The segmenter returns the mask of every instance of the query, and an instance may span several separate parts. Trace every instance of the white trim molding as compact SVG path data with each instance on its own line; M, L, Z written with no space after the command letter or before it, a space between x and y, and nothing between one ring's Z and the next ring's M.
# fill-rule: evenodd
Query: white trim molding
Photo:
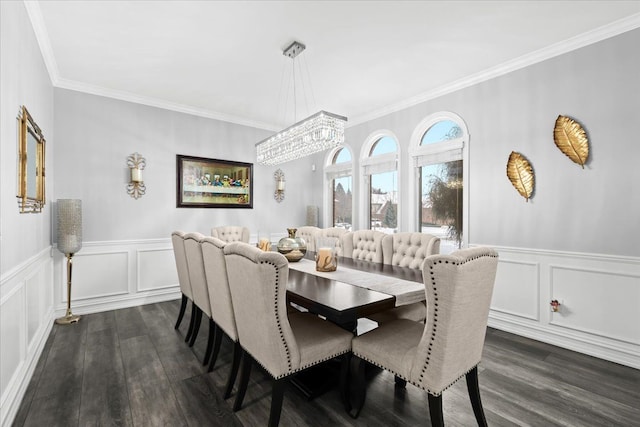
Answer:
M402 209L401 198L403 193L401 184L402 180L401 153L401 146L400 141L393 131L386 129L380 129L373 132L366 138L361 146L360 154L358 158L359 171L358 172L358 195L357 199L359 208L358 223L354 225L354 230L361 229L370 229L370 196L369 192L370 176L371 173L380 173L382 170L387 171L396 171L397 175L396 179L397 185L396 190L397 208L396 217L397 219L396 230L402 230ZM375 144L383 137L389 137L393 139L396 145L396 152L378 155L374 157L370 156L371 151Z
M495 247L500 255L494 298L502 302L500 307L492 307L489 318L489 326L529 338L640 369L640 267L640 258L634 257L507 247ZM521 292L531 292L538 302L538 319L523 314ZM534 266L534 268L512 269L504 267L511 263ZM549 302L555 298L561 303L559 312L553 312Z
M409 210L408 215L409 224L406 228L410 231L420 231L421 227L418 223L418 214L422 201L418 199L419 190L417 186L420 181L420 167L429 164L440 163L458 160L463 160L463 189L462 206L463 212L462 227L463 231L462 238L463 247L467 246L470 233L469 232L469 187L470 183L469 176L469 150L470 134L466 123L463 118L454 112L446 111L441 111L430 114L421 120L415 127L410 138L408 151L409 169L414 178L409 180L407 185ZM431 127L441 121L452 121L460 127L462 135L458 138L422 146L421 142L424 135ZM425 162L426 156L434 158L432 162Z
M180 298L180 291L170 238L162 239L129 240L96 242L83 242L83 249L74 256L74 268L72 288L72 310L78 314L93 313ZM66 308L66 262L64 256L58 256L56 260L57 272L55 315L63 315ZM145 254L162 254L164 261L152 266L143 266ZM156 287L143 286L150 274L157 278L162 276L162 283ZM74 288L78 288L79 298L73 295Z
M414 106L419 104L498 77L584 47L635 29L640 27L640 14L636 14L588 32L519 57L450 83L446 84L434 89L359 116L350 117L348 127L352 127Z
M10 425L15 417L51 330L54 318L53 305L53 262L51 256L51 247L46 248L0 277L0 325L2 340L0 348L0 368L2 372L2 388L0 392L0 425Z

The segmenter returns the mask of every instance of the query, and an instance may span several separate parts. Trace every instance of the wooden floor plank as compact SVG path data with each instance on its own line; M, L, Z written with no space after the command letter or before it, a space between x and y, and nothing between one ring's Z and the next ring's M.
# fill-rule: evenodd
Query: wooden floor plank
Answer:
M134 425L170 425L175 426L186 425L186 421L180 409L169 380L158 355L148 335L130 337L120 341L121 351L130 402L132 417Z
M173 386L175 394L187 422L191 426L203 426L208 425L217 426L240 427L243 426L236 418L232 410L232 405L233 401L225 402L222 396L223 391L218 389L212 378L209 375L203 374L174 382Z
M34 370L31 380L23 397L21 404L14 420L14 425L23 425L27 417L31 403L35 395L46 364L46 360L48 356L54 340L57 329L56 328L52 328L51 332L46 341L41 354Z
M116 324L119 337L122 340L129 338L148 334L147 329L139 310L138 307L132 307L130 308L121 309L115 311Z
M33 400L23 425L27 427L65 427L78 425L81 396L78 388L78 391L71 390L67 393L57 394L52 394L41 398L37 398Z
M93 424L115 426L133 426L129 401L127 386L118 337L115 328L110 329L100 329L92 334L88 334L84 368L84 376L79 421L80 425L89 425Z
M49 396L62 396L71 393L80 394L82 386L82 380L86 343L87 322L81 322L70 325L53 325L57 330L42 373L34 399L38 399Z
M270 376L254 365L243 408L234 414L231 409L236 391L226 401L221 398L230 369L232 344L228 338L223 339L218 362L210 374L201 362L206 348L208 322L204 319L195 345L191 349L184 341L190 317L190 303L180 329L173 329L180 305L178 300L85 316L79 324L68 327L54 326L14 423L18 426L119 425L180 425L263 426L268 418L271 398ZM640 371L501 331L488 329L479 375L481 395L488 422L492 427L522 426L543 427L561 426L582 427L611 426L640 427ZM337 390L331 390L309 402L290 384L285 389L281 425L307 427L328 426L385 426L430 425L427 393L415 387L395 388L393 374L377 369L368 369L367 401L360 417L354 421L344 410ZM444 422L450 427L464 427L476 424L463 378L443 393Z
M81 321L88 323L87 329L87 333L89 334L107 329L116 329L116 322L115 311L107 311L84 316Z

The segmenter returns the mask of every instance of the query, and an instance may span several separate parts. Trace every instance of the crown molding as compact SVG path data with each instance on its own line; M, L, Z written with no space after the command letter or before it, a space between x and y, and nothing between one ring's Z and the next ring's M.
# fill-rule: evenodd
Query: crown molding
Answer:
M638 28L640 27L640 13L638 13L590 31L527 54L472 75L423 93L402 101L360 116L350 117L347 128L394 113L413 106L474 85L509 73L598 42Z
M59 70L54 56L53 51L38 1L30 1L24 0L24 5L28 16L30 20L48 73L53 86L56 86L59 79Z
M640 12L628 17L522 56L472 75L396 103L359 116L351 117L345 127L347 128L394 113L413 106L523 68L595 43L640 27ZM36 36L41 52L53 86L164 109L271 131L277 131L281 128L275 125L173 102L161 99L120 91L61 78L38 1L23 0L26 9Z
M204 109L160 99L85 83L60 77L59 71L41 11L39 1L24 0L23 2L30 20L51 81L54 87L76 91L149 106L222 121L277 132L280 128L275 125L245 118Z
M277 132L280 129L271 124L252 120L242 117L226 114L160 99L118 90L111 89L72 80L58 78L57 83L53 85L58 88L76 91L80 92L134 103L178 112L201 117L213 119L246 126Z

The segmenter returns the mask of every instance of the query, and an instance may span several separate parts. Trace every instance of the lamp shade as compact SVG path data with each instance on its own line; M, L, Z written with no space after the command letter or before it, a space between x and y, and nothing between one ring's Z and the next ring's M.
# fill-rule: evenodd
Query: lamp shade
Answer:
M80 250L82 246L82 204L81 200L73 199L57 199L57 247L63 254L73 254Z

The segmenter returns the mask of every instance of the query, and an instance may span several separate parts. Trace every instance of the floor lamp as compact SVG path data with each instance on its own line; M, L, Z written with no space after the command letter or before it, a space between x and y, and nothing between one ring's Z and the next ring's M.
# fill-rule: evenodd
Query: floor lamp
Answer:
M82 207L81 200L71 199L57 199L57 247L59 251L66 255L67 261L67 306L66 315L55 320L56 324L66 325L78 322L81 316L71 314L71 308L72 262L72 256L82 248Z

